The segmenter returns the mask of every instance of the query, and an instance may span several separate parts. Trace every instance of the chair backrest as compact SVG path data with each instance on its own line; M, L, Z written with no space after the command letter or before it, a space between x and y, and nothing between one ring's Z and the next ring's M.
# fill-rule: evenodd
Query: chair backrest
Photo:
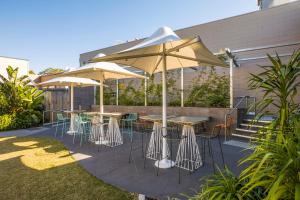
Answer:
M63 114L61 113L57 113L57 120L64 120Z
M214 126L212 130L211 135L216 136L220 135L221 131L221 127L217 125L215 126Z
M230 127L234 122L234 121L233 117L229 116L227 119L226 127Z
M129 113L128 118L128 119L137 120L138 118L138 114L136 113Z

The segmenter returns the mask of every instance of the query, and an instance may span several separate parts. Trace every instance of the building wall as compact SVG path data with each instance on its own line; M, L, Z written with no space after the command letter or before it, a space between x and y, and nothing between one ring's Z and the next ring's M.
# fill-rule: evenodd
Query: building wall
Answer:
M29 62L28 60L15 58L7 57L0 56L0 74L6 77L7 77L6 67L11 66L14 68L19 68L18 72L18 76L28 75L29 69Z
M298 0L258 0L258 4L260 8L261 9L265 9L270 8L276 6L277 6L288 3L293 2Z
M249 13L220 20L181 29L174 31L182 38L200 36L207 47L213 52L219 52L221 49L228 48L233 51L242 49L281 44L300 42L300 1L295 2L279 6L264 10ZM263 94L259 91L248 91L249 72L257 73L260 70L257 64L268 64L267 59L258 59L249 61L239 61L240 67L233 69L233 83L234 97L249 95L259 97ZM279 55L290 54L295 50L300 48L300 45L293 45L291 46L265 49L234 54L238 60L249 58L260 57L264 56L268 53L272 55L277 51ZM130 42L101 49L84 53L80 55L80 62L84 63L99 53L103 53L108 54L126 49L140 42L142 40L136 40ZM187 89L193 79L196 75L195 71L187 69L184 71L185 83L184 88ZM218 69L218 73L224 73L229 74L229 69ZM159 74L156 80L160 81ZM287 57L283 57L285 60Z

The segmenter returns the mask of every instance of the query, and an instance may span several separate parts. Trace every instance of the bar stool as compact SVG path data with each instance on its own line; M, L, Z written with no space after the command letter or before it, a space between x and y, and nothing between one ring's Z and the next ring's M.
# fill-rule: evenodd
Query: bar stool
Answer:
M217 138L219 144L222 160L224 169L225 167L225 163L222 146L221 143L220 135L221 131L221 126L215 125L217 126L214 126L211 132L203 132L197 135L196 136L201 138L202 142L202 148L203 160L203 164L205 163L206 149L206 143L207 143L209 155L210 155L214 170L214 172L216 172L215 165L214 157L213 153L212 144L211 144L213 139L216 138Z
M64 117L62 113L57 113L57 119L56 124L55 137L56 137L58 129L58 126L62 125L62 130L61 135L63 138L64 132L65 132L67 128L67 124L69 120L69 118L65 117Z
M133 129L132 134L130 138L130 148L129 159L129 163L131 163L132 157L132 152L137 150L140 149L141 149L142 155L142 157L144 157L146 156L144 148L144 137L145 135L149 135L151 134L153 130L150 124L146 122L142 121L137 121L139 122L133 122ZM134 135L140 135L141 137L141 143L142 143L141 147L139 147L133 148L134 139ZM145 159L144 161L144 168L145 166ZM146 146L147 148L147 145Z
M80 146L82 146L83 139L87 140L86 139L86 138L90 133L90 122L86 121L83 121L81 116L75 116L74 119L75 131L73 137L73 145L75 142L76 135L80 136Z
M170 145L170 156L167 157L171 160L173 160L173 147L174 143L176 143L178 144L183 140L187 138L187 136L182 136L184 135L180 134L180 130L181 130L179 126L175 124L173 125L169 124L169 126L165 129L167 130L167 134L162 137L167 140L167 141ZM182 168L178 167L178 181L179 185L181 181L181 169ZM159 167L159 163L158 161L157 172L157 177L158 175ZM162 154L160 159L165 159L163 158L162 158ZM174 166L178 166L176 164L176 162Z
M131 113L127 114L122 120L121 118L122 130L122 135L124 131L124 130L126 127L126 125L129 130L128 134L131 138L132 137L133 127L133 123L137 121L138 119L138 114L136 113Z

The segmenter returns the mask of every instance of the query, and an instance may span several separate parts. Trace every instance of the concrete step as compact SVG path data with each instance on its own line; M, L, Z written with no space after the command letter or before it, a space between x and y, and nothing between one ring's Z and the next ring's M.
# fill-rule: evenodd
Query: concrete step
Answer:
M256 123L265 124L266 125L271 123L273 121L267 120L256 120L250 119L246 118L248 119L243 119L243 122L248 123Z
M237 131L246 133L253 134L257 133L257 130L252 130L240 128L236 128L235 131Z
M248 123L241 123L240 125L241 127L250 129L255 128L260 129L258 128L262 128L265 126L256 124Z

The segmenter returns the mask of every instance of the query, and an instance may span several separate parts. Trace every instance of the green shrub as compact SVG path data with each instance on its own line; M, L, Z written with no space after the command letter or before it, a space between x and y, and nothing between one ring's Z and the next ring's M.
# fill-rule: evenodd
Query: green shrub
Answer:
M0 115L0 131L2 131L12 129L15 117L15 115L11 114L3 114L5 115Z
M6 67L7 77L0 75L0 130L6 130L22 128L26 128L39 125L41 121L42 117L41 111L43 110L43 103L44 99L42 94L43 92L34 87L30 85L30 81L27 76L18 76L18 68L14 68L10 66Z
M32 127L37 126L41 123L42 116L41 112L32 110L28 110L15 114L6 114L0 115L0 131L11 130L16 129L20 129Z
M200 72L198 76L193 81L191 89L185 102L185 106L208 107L229 107L229 76L225 75L221 75L217 74L215 68L211 68L208 70L204 68Z

